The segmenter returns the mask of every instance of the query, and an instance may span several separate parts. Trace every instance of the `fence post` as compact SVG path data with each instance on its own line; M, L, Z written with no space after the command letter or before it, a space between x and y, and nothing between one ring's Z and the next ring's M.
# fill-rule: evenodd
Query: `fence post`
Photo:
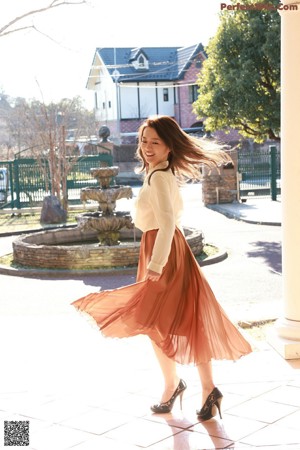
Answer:
M16 197L15 205L17 209L20 209L21 207L20 197L20 193L19 174L19 166L18 161L16 158L13 162L14 166L14 177L15 181Z
M8 165L9 169L9 181L11 197L11 200L10 205L12 209L14 206L15 201L14 200L14 182L13 165L13 161L9 161Z
M277 149L275 145L271 145L269 146L271 158L271 181L270 185L271 187L271 197L272 201L276 201L277 199L277 164L276 157Z

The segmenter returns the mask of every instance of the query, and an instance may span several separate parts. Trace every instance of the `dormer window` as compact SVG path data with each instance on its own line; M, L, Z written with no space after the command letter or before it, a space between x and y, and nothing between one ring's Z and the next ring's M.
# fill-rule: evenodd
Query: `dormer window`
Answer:
M139 54L133 58L132 59L131 61L133 66L136 70L149 70L149 62L147 58L143 52L139 52Z
M145 66L145 59L143 55L140 55L138 59L138 67L140 68L144 68Z

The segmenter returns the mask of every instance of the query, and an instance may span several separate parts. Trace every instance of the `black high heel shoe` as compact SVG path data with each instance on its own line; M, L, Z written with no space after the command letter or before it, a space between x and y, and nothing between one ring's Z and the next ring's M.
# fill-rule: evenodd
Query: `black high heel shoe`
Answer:
M180 406L182 410L182 399L183 393L187 386L184 380L180 379L178 386L174 392L171 398L166 402L164 402L157 404L151 406L151 410L155 413L162 414L171 412L172 409L174 405L175 401L178 396L180 396Z
M210 419L216 415L218 410L221 419L222 419L221 410L221 403L223 396L222 394L216 386L211 393L210 393L201 409L196 411L198 418L204 421Z

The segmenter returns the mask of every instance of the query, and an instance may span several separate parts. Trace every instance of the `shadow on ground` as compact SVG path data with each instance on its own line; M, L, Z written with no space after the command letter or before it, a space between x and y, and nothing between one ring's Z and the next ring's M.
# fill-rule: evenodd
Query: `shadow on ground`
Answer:
M256 258L258 257L264 259L265 263L269 266L271 270L281 274L282 272L282 251L281 244L277 242L272 242L258 241L251 244L257 249L247 252L247 255L251 258Z

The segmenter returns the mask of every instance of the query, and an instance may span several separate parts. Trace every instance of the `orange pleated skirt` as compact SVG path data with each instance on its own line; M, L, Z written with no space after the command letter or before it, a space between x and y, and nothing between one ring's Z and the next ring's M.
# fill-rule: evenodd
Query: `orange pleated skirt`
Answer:
M182 233L176 228L172 244L170 255L159 281L155 282L144 280L148 264L150 260L157 230L147 231L142 235L138 270L136 283L112 290L92 293L72 303L74 307L89 314L96 322L104 336L121 338L144 334L149 336L162 350L168 357L182 364L197 364L216 359L236 360L252 351L251 346L229 319L217 300Z

